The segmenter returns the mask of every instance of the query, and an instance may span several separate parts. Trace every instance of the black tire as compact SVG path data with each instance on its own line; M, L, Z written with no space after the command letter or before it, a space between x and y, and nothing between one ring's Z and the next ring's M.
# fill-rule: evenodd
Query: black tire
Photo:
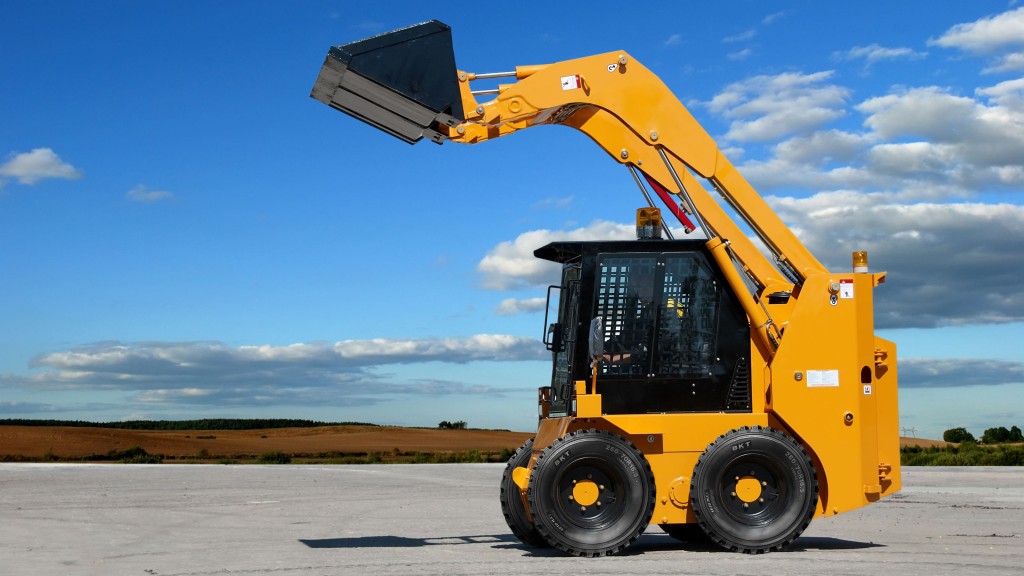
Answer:
M529 484L528 497L533 523L541 535L554 547L577 556L596 557L620 552L634 542L648 525L655 505L655 487L653 473L642 453L626 439L606 431L581 430L559 439L541 453L536 462Z
M809 524L816 508L818 497L816 469L804 450L796 441L779 430L754 426L731 431L721 436L709 445L696 464L690 494L691 504L701 527L711 540L727 549L748 553L762 553L781 549L797 538Z
M523 502L518 485L513 481L512 474L513 470L518 467L526 467L529 463L531 456L534 440L532 437L512 455L507 464L502 477L500 495L501 508L506 522L514 535L524 544L535 547L547 547L547 542L538 532L530 519Z

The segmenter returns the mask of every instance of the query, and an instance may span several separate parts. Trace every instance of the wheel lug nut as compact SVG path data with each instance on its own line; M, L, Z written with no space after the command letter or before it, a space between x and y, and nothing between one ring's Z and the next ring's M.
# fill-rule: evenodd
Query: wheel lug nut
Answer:
M749 504L747 503L743 503L743 508L749 508Z
M736 492L732 492L731 495L734 499L737 495Z

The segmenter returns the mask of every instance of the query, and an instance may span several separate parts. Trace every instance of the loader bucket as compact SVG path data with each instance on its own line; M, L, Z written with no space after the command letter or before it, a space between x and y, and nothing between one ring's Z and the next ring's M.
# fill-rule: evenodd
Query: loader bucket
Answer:
M426 138L441 144L448 134L439 125L454 126L464 120L450 27L436 20L426 22L330 49L312 90L311 97L380 129L410 144Z

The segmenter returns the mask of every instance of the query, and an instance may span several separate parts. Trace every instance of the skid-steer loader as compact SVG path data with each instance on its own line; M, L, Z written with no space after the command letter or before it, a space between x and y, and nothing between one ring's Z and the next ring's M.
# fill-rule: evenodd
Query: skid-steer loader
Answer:
M750 553L773 552L793 542L815 517L833 516L877 501L900 490L895 344L874 335L873 293L887 275L868 271L866 252L854 252L851 272L826 270L738 172L686 108L654 74L622 50L495 74L476 74L456 68L450 28L435 20L330 49L310 96L406 141L481 143L539 125L565 125L584 132L614 159L628 168L648 204L637 212L637 241L557 242L536 249L535 256L562 265L561 284L551 287L543 340L553 357L551 382L539 388L539 425L535 436L512 455L501 481L500 504L511 531L525 544L554 547L579 556L600 556L623 551L653 522L678 540L707 540L727 549ZM688 231L700 228L707 240L675 240L654 204L651 190ZM472 81L498 77L511 79L494 90L471 90ZM765 246L761 252L737 221L743 221ZM711 190L725 200L735 217L717 201Z

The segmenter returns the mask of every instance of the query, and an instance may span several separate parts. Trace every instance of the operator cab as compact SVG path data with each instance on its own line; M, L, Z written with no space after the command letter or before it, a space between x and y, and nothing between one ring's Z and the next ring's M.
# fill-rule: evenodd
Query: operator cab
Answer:
M547 329L544 342L553 354L552 386L541 393L547 404L541 412L549 416L572 415L574 382L586 381L590 387L596 365L596 380L605 414L688 412L751 412L750 335L748 319L709 254L703 240L646 240L627 241L555 242L534 251L536 257L562 264L561 285L549 287ZM557 306L557 321L548 324Z

